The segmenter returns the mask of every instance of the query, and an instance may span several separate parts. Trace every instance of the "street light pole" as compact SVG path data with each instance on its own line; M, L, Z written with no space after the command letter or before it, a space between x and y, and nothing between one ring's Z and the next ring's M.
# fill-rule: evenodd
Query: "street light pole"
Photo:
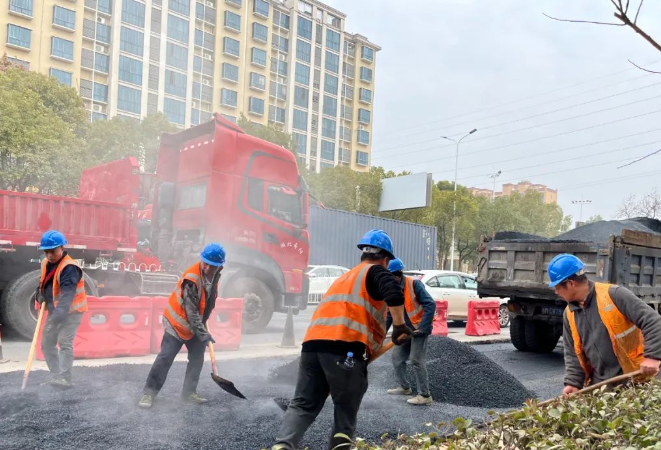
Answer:
M467 134L458 140L453 139L445 136L441 136L441 138L450 141L455 142L456 146L455 168L454 187L453 211L452 232L451 245L450 266L450 270L454 270L454 254L455 244L456 222L456 211L457 183L458 169L459 147L462 140L471 135L477 131L477 129L473 129Z
M574 204L578 204L580 205L580 209L579 222L582 222L582 217L583 205L586 204L591 204L591 200L573 200L572 203Z
M502 171L499 171L489 175L490 176L488 177L493 179L493 183L492 198L491 197L492 204L495 200L495 195L496 183L496 179L501 175Z

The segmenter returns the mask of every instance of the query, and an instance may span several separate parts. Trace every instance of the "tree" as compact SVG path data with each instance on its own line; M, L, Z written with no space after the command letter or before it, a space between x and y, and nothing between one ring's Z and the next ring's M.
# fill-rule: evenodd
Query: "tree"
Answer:
M283 147L291 151L297 157L297 153L296 151L297 145L291 134L286 133L275 126L270 124L266 125L259 124L251 121L242 114L236 124L248 134Z
M602 216L598 215L594 215L596 216L592 216L584 223L587 224L598 222L604 220Z
M626 219L638 217L646 217L656 219L661 218L661 193L655 188L647 194L639 201L637 201L635 196L631 195L624 200L618 212L618 218Z
M84 167L85 155L82 139L87 128L86 114L82 100L74 89L63 85L54 79L13 65L3 58L0 73L0 188L21 191L31 190L47 194L69 195L76 192L80 173Z

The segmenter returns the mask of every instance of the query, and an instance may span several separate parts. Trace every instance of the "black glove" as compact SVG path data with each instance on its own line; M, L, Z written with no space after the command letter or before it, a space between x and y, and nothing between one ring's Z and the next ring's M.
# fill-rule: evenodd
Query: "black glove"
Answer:
M394 325L392 335L392 342L396 345L403 345L408 339L412 334L412 330L405 324L400 325ZM399 338L404 337L403 340Z
M215 344L216 342L210 334L207 334L204 339L203 342L206 346L208 346L210 342L211 343Z

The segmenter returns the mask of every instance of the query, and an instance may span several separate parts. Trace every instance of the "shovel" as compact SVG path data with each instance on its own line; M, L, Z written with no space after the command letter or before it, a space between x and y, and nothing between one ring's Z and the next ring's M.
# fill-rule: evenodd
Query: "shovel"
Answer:
M389 342L374 353L367 363L368 365L370 364L387 352L395 346L394 342ZM273 400L282 411L286 411L292 399L276 398Z
M41 326L45 309L46 311L46 305L42 303L39 313L36 327L34 333L33 338L28 357L25 371L23 377L21 390L23 391L26 388L29 375L34 357L36 349L37 340L41 330Z
M246 398L234 385L234 383L219 376L218 374L214 351L212 342L209 342L209 348L210 356L212 367L212 372L211 377L214 382L222 389L228 393L237 397L244 399Z

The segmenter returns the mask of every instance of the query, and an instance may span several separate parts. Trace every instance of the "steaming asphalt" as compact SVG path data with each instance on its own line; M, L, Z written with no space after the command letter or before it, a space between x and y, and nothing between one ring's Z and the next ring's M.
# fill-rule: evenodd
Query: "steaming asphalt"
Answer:
M221 375L233 381L249 400L235 398L220 390L210 379L207 362L197 391L211 400L209 404L201 406L182 404L179 399L185 367L184 363L175 363L167 381L152 410L140 410L136 405L149 369L149 365L114 365L102 367L74 367L74 389L62 392L38 384L48 379L48 374L42 371L33 373L26 393L19 392L22 373L14 372L0 375L0 448L8 450L46 449L105 449L176 450L208 449L257 450L271 445L283 414L271 399L278 397L291 398L294 384L275 384L267 380L269 370L294 358L269 358L252 360L235 360L223 362L220 368ZM365 397L359 418L358 435L376 440L384 431L413 433L431 429L425 424L450 421L458 415L478 421L486 417L487 409L436 403L430 407L416 407L407 405L402 397L387 396L383 391L372 386ZM541 398L550 398L562 390L563 361L561 348L548 355L537 355L518 352L509 344L492 344L473 347L510 373ZM305 442L312 450L325 448L332 421L332 405L328 402L316 423L308 430ZM371 370L385 370L377 361Z

